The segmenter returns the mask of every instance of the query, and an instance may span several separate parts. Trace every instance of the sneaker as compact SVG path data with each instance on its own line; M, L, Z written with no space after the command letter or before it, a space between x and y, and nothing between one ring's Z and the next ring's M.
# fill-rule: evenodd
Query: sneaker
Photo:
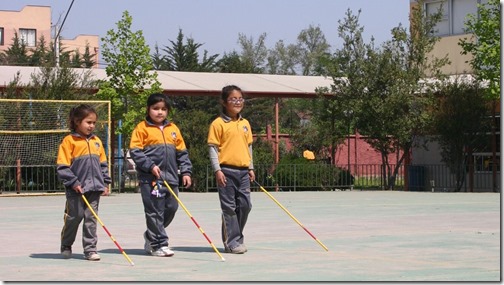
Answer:
M63 258L68 259L72 257L72 251L71 246L61 246L61 253L63 257Z
M229 247L225 246L224 248L224 252L227 253L231 253L231 251Z
M91 261L98 261L100 260L100 256L95 252L90 252L85 254L85 259Z
M231 248L227 248L225 249L227 253L240 254L242 254L246 252L247 250L245 246L243 245L238 245L237 247Z
M161 248L160 248L156 250L152 250L150 254L153 256L164 257L170 256Z
M149 241L148 240L145 231L143 235L145 243L144 244L144 250L148 253L150 254L153 250L151 246Z
M164 253L165 251L166 256L173 256L174 254L174 252L167 246L163 246L165 247L161 247L161 249Z

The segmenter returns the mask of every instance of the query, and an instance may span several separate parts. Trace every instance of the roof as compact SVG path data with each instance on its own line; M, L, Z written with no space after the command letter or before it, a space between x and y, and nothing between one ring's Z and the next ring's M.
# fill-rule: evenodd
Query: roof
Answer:
M332 79L320 76L281 75L259 74L223 73L193 72L167 71L156 71L160 82L165 94L174 95L219 95L223 86L233 84L239 86L245 94L254 97L294 97L302 98L316 95L316 89L320 87L325 87L329 88L333 83ZM7 66L0 66L0 90L5 88L15 77L18 71L20 75L20 83L24 85L30 82L31 74L38 73L39 67ZM79 74L91 71L95 78L103 80L107 78L106 73L104 69L87 69L77 68L73 70Z

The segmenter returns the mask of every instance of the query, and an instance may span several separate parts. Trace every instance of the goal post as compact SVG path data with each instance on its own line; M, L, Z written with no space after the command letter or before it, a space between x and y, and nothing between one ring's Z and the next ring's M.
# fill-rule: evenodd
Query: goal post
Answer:
M98 119L94 133L103 141L107 156L109 168L111 174L111 105L110 101L86 100L41 100L19 99L0 99L0 165L3 170L13 167L38 166L55 166L59 145L64 137L70 133L68 121L70 109L80 104L88 104L94 107L98 115Z

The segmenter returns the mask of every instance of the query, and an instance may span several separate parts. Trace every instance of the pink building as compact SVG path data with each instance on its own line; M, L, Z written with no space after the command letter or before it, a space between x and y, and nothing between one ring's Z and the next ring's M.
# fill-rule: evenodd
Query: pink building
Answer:
M13 43L13 39L17 33L19 39L23 40L27 45L27 49L34 49L38 45L41 38L43 37L48 45L53 43L56 32L59 27L52 23L51 18L51 7L45 6L27 5L22 10L18 11L0 10L0 51L6 51ZM99 49L99 37L96 35L79 35L72 39L63 39L60 37L61 48L70 52L78 50L80 54L84 54L87 45L89 45L89 52L95 56L95 67L98 67Z

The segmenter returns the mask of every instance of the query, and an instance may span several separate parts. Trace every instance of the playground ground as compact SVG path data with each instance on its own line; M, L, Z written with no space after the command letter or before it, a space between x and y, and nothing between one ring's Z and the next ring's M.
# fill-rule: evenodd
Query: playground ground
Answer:
M275 282L279 281L328 282L411 282L415 281L446 282L498 282L502 281L501 260L501 193L448 193L381 191L277 192L269 192L282 205L311 233L329 250L327 251L266 194L258 190L252 193L253 208L244 232L248 252L241 255L225 253L220 237L220 211L217 193L196 193L182 192L179 198L225 260L224 262L181 206L168 231L170 246L176 253L173 257L161 258L148 255L144 252L142 235L145 223L140 195L136 193L117 193L102 198L98 215L111 234L134 264L133 267L100 225L98 227L98 251L102 261L92 262L83 259L80 229L73 247L73 259L63 259L59 253L59 237L63 221L64 196L60 194L52 195L0 195L0 238L0 279L4 282L64 281L73 282L143 282L147 281L168 282L228 281L237 282Z

